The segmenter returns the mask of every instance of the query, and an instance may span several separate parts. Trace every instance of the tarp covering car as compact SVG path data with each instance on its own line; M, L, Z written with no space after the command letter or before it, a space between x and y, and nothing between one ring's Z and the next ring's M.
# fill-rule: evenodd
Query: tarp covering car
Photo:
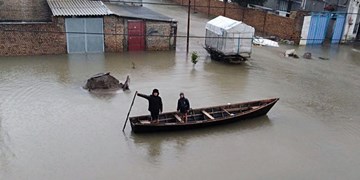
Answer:
M240 55L246 57L250 57L252 50L252 41L255 31L253 27L246 24L240 21L237 21L223 16L219 16L207 22L206 27L206 32L205 45L207 49L211 49L222 53L226 56L227 55Z

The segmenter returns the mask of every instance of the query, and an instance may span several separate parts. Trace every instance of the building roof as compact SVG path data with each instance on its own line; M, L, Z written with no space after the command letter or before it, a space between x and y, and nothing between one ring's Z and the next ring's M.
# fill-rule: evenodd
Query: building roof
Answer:
M122 17L127 17L131 18L152 20L161 21L175 21L174 19L153 11L145 7L139 6L134 6L120 5L108 3L104 4L102 1L88 0L47 0L53 16L95 16L112 15L116 15Z
M104 3L100 1L80 0L47 0L49 6L52 12L53 16L91 16L108 15L112 14L110 10L108 9Z
M114 4L109 3L105 3L112 13L118 16L122 17L126 17L140 19L152 20L161 21L171 21L169 22L176 21L172 18L168 17L164 15L153 11L145 7L141 6L122 6Z

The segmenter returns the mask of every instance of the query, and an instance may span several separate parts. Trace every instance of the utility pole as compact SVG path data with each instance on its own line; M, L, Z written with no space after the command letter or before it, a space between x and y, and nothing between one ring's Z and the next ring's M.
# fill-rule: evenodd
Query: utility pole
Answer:
M190 22L190 6L191 0L188 0L188 14L187 29L187 41L186 52L188 55L189 49L189 36Z
M195 10L196 6L196 0L194 0L194 8L193 9L195 14L196 12L196 8Z
M225 17L226 15L227 4L228 0L223 0L224 4L224 12L223 13Z

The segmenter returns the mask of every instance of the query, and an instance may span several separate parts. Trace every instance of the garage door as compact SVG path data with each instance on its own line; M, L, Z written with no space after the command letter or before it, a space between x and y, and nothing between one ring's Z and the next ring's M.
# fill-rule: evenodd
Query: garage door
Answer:
M321 44L324 42L328 26L330 18L330 14L328 13L312 13L311 17L310 26L308 34L308 37L307 44Z
M103 18L65 18L65 22L67 41L67 49L68 53L95 53L104 52L104 46L103 23Z
M132 20L134 21L128 21L128 50L131 51L144 51L145 49L145 25L144 21Z

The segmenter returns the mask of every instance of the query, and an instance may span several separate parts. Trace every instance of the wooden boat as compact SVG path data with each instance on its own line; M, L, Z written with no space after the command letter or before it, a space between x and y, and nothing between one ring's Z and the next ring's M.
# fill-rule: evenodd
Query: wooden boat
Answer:
M239 121L244 119L248 119L258 117L266 114L274 105L280 98L272 98L274 99L269 99L247 102L217 106L203 108L199 108L190 110L188 117L187 123L184 123L180 117L177 112L169 112L160 114L158 123L150 123L151 117L149 115L130 117L130 122L132 129L134 133L150 132L165 131L170 131L191 129L222 124L234 122Z

